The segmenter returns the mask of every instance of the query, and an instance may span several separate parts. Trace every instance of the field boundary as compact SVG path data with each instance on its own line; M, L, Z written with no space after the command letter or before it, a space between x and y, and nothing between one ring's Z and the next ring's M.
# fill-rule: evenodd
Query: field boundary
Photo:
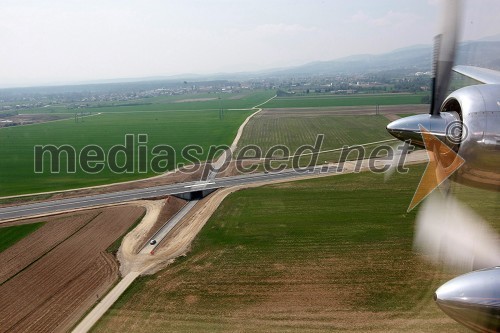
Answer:
M277 95L274 95L274 96L270 98L264 102L255 106L250 109L252 109L256 110L256 111L246 118L246 119L239 128L237 134L230 147L232 154L236 150L237 146L238 143L242 135L244 128L250 120L252 118L257 114L263 110L263 109L259 107L267 103L277 97ZM230 109L233 110L237 110L235 109Z
M153 180L173 174L180 171L179 167L175 169L162 174L140 179L113 183L93 186L76 188L64 190L55 191L51 191L32 193L17 195L8 196L4 196L0 197L0 200L9 199L21 198L34 196L45 195L49 195L58 194L81 190L88 190L105 188L111 186L136 183ZM237 134L231 145L232 148L236 143L236 146L238 142L244 127L253 116L263 110L259 107L264 104L276 97L276 95L261 103L251 108L245 109L229 109L232 110L242 110L240 111L258 110L250 115L240 126Z
M101 213L102 212L99 212L93 217L65 238L55 244L45 252L43 253L37 258L26 266L21 269L16 273L8 278L4 281L0 283L0 287L1 286L14 278L21 273L27 269L46 256L59 246L72 237L97 218Z

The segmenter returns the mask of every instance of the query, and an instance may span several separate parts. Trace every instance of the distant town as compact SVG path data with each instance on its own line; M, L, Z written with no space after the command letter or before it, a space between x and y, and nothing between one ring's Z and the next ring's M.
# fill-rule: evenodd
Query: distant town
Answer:
M25 110L53 107L62 107L66 109L83 109L126 104L147 103L148 99L160 96L191 95L196 94L223 94L238 93L242 91L268 89L276 90L279 95L298 94L342 94L415 92L428 91L430 87L430 72L416 72L411 74L391 76L387 74L351 75L275 78L250 79L241 81L222 80L204 81L151 81L127 83L111 83L87 85L0 89L0 118L4 118Z

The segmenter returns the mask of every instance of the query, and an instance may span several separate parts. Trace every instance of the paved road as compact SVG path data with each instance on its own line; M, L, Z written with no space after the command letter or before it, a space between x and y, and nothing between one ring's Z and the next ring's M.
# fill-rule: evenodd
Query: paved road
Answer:
M177 224L181 221L183 217L187 215L192 208L197 204L199 200L192 200L187 203L184 207L171 218L151 237L148 240L144 246L138 254L152 254L155 249L160 243ZM150 244L151 240L156 240L155 244Z
M279 173L265 173L242 175L215 179L203 182L198 181L194 182L179 183L171 185L160 186L109 193L64 199L12 206L0 208L0 220L10 219L75 209L82 208L86 208L95 206L113 204L136 200L145 199L178 194L204 189L214 189L244 184L283 179L292 179L306 175L310 175L312 171L305 173L299 173L292 170L287 170ZM315 172L319 172L319 168Z
M205 189L207 190L256 183L269 182L279 180L293 180L319 173L328 174L342 173L347 170L337 170L338 167L330 165L329 167L321 166L310 168L304 172L299 172L288 169L281 172L248 174L229 177L211 179L204 181L190 182L123 191L111 193L57 200L0 208L0 220L4 220L36 215L59 212L69 210L104 205L113 204L142 199L147 199L169 195L180 194ZM427 160L427 155L425 151L419 151L407 156L405 164L419 163ZM357 162L345 162L344 168L351 168L352 163ZM363 165L365 169L370 160L363 160ZM346 171L352 173L352 169Z

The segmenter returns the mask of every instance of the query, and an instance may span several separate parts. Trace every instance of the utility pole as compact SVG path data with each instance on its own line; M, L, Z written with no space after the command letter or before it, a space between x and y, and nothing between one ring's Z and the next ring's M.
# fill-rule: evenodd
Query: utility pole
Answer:
M219 118L221 121L224 117L222 102L221 96L220 95L218 96L220 108L219 113Z

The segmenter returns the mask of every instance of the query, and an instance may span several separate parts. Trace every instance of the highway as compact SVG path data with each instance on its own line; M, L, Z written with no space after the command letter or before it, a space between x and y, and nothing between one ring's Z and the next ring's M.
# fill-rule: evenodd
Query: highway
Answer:
M121 203L137 200L154 198L191 192L195 191L216 189L221 188L259 183L266 183L281 180L294 180L320 173L325 174L348 173L353 172L354 166L358 161L349 161L344 164L342 170L337 170L339 169L336 164L325 165L313 167L299 171L288 169L278 172L246 174L236 176L219 178L210 178L204 181L187 182L168 185L122 191L110 193L93 195L56 200L11 206L0 208L0 221L14 219L23 217L47 214L91 207ZM426 151L422 150L408 155L404 162L405 165L420 163L427 161L427 156ZM370 159L363 159L361 167L359 171L367 170Z
M76 209L87 208L97 206L121 203L136 200L153 198L190 192L203 189L206 190L232 186L287 179L294 179L317 173L321 170L321 166L316 168L311 168L306 172L299 172L292 170L285 170L281 172L271 173L259 173L212 179L205 181L188 182L169 185L129 190L117 192L64 199L11 206L0 208L0 220L5 220L37 215L53 213ZM336 173L336 168L334 167L327 172L332 173Z

